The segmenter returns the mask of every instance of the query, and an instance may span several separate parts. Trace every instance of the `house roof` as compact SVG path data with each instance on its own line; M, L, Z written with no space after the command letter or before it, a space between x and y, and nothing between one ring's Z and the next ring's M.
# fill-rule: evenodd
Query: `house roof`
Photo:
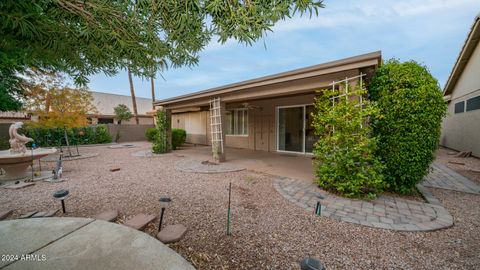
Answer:
M470 58L474 51L480 39L480 12L475 18L474 22L468 35L466 39L450 75L446 83L444 90L444 96L452 94L453 90L461 75Z
M228 94L242 90L257 87L308 78L331 73L340 72L354 68L361 68L371 66L373 62L375 65L379 65L381 61L381 51L377 51L365 54L334 61L280 73L239 82L205 90L161 100L155 101L154 105L159 106L163 106L174 103L181 102L187 102L196 99Z

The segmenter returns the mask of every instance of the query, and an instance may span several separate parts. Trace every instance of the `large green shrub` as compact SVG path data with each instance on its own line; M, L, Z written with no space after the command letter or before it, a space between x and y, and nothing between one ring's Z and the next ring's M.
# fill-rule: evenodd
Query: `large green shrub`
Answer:
M157 154L162 153L166 153L170 151L170 145L168 139L168 130L170 126L170 120L166 112L162 110L157 110L156 116L157 132L156 137L155 135L152 148L152 152Z
M341 91L324 90L320 96L315 99L315 111L312 115L315 131L319 138L314 147L314 153L316 157L314 162L316 179L319 187L336 192L348 197L366 197L373 198L382 191L385 185L381 174L383 167L379 160L374 155L377 143L377 138L372 136L371 128L368 124L369 118L376 114L377 110L375 104L363 99L363 106L360 105L360 96L365 95L366 91L358 87L344 96L335 99L335 103L333 107L332 98L341 94Z
M70 144L74 145L95 144L110 143L112 139L108 131L108 128L104 125L98 125L94 126L89 126L77 128L67 128L67 134ZM53 147L62 145L66 145L63 128L48 128L30 127L26 127L21 130L28 137L33 138L36 145L44 147Z
M172 149L175 150L176 150L178 146L181 146L184 142L185 144L186 136L186 131L182 129L172 129Z
M8 139L5 137L0 137L0 150L8 150L10 147L9 139Z
M397 60L389 60L378 69L371 82L369 89L371 99L377 101L380 109L380 115L373 123L374 134L379 138L377 154L386 166L384 174L390 189L396 192L407 193L427 174L430 163L434 160L434 153L437 148L439 140L442 120L446 112L446 107L441 90L437 81L429 72L426 67L412 61L402 63Z
M145 133L145 137L146 137L148 141L153 142L158 132L158 129L156 128L150 128L146 129Z

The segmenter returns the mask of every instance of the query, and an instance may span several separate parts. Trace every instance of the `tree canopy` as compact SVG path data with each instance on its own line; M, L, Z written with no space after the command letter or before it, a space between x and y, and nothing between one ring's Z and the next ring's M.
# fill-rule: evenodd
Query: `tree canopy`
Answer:
M130 119L134 116L133 115L129 108L124 104L120 104L115 107L114 108L114 112L115 116L118 120L119 124L121 124L121 121Z
M88 76L101 72L111 76L121 69L130 68L135 76L149 77L154 76L157 71L170 66L174 67L197 64L200 51L215 37L222 43L232 38L248 45L259 39L279 21L290 17L296 13L315 15L323 5L321 0L287 0L283 1L263 0L230 1L214 0L161 0L138 0L134 1L120 0L38 0L26 1L6 0L0 2L0 60L0 70L11 71L1 73L10 76L16 73L22 73L27 67L63 72L73 77L77 84L86 84ZM14 81L11 86L19 88Z
M24 106L26 111L38 117L38 122L33 122L29 125L35 126L65 128L70 128L81 127L87 125L87 114L98 112L93 103L93 98L90 92L84 89L75 89L67 87L64 83L62 77L55 73L47 73L29 70L28 73L31 79L25 85L24 93L25 95L25 102Z

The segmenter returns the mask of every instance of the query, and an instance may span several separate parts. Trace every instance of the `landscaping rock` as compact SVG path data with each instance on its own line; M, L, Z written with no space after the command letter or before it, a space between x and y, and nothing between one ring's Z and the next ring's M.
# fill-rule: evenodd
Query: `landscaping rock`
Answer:
M158 239L165 244L177 242L183 238L187 231L187 229L184 225L180 224L175 224L177 225L171 225L167 226L158 233L157 236Z
M453 161L449 161L449 163L459 165L465 165L465 163L463 162Z
M121 169L119 168L111 168L110 171L111 172L119 171Z
M139 214L127 220L124 225L131 227L138 230L143 230L146 226L149 223L155 219L157 217L154 215Z
M9 210L5 211L0 211L0 220L2 220L6 218L8 216L14 211L12 210Z
M23 215L22 215L19 217L20 219L29 218L31 217L39 211L32 211L27 213Z
M94 216L95 219L102 220L110 222L115 221L113 220L117 219L119 213L118 210L109 210L100 213Z

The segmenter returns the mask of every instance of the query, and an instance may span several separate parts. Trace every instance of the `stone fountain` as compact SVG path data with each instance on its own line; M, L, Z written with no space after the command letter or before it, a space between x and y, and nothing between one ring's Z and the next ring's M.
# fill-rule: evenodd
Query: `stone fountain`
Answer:
M27 168L32 165L34 160L37 160L48 155L53 154L58 151L54 148L47 149L43 148L39 148L31 150L26 148L25 144L34 140L18 133L18 129L22 127L23 123L21 122L16 122L11 125L9 129L10 142L10 150L0 151L0 167L5 173L0 177L0 181L5 181L24 180L32 177L32 172Z

